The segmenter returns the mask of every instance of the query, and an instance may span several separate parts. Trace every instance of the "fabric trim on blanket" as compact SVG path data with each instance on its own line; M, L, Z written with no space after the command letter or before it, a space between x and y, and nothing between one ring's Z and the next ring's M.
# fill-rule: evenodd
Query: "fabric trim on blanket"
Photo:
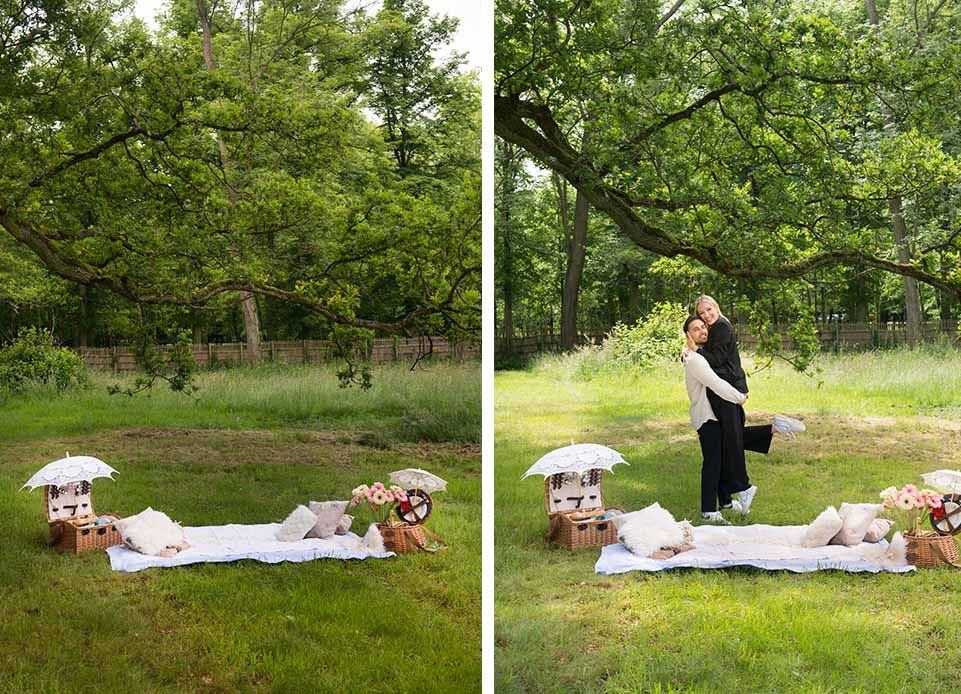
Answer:
M243 525L235 524L219 526L184 527L185 535L190 547L172 557L161 557L141 554L121 545L111 547L107 549L113 571L134 572L153 567L171 567L197 563L228 562L249 559L267 563L277 563L285 561L300 562L322 559L349 559L386 558L394 556L393 552L371 553L362 544L363 540L354 533L323 539L307 539L291 542L282 542L275 539L280 523L257 525Z
M610 575L634 571L653 572L677 568L717 569L738 566L748 566L770 570L785 570L800 573L830 569L851 572L889 572L902 573L916 570L914 566L895 562L885 555L889 545L883 540L878 543L864 543L851 547L838 545L810 548L800 547L800 540L807 526L781 526L754 525L729 527L701 526L694 528L694 541L695 549L677 554L670 559L659 561L634 555L621 544L614 544L603 547L595 566L596 574Z

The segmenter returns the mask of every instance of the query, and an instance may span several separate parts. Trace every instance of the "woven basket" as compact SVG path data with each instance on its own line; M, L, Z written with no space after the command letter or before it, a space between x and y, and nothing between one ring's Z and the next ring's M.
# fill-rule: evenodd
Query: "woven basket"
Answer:
M552 512L552 497L550 476L545 478L544 487L545 500L548 511L549 529L546 537L548 541L571 550L600 547L617 542L617 532L612 520L589 520L605 512L602 505L573 510ZM597 488L599 501L601 484L598 480Z
M49 524L49 542L57 551L78 554L99 549L104 549L121 543L122 539L118 530L112 523L105 525L86 527L79 527L84 524L97 520L97 515L85 518L57 521Z
M961 568L957 545L953 536L943 536L935 532L921 532L920 536L911 532L907 532L903 534L906 542L906 556L908 564L923 568L932 568L949 565Z
M45 513L48 523L48 543L58 551L79 554L120 544L122 540L120 533L112 522L105 525L82 527L103 518L113 521L119 519L117 515L109 514L97 515L93 510L91 484L85 483L85 492L79 488L82 483L69 483L58 489L57 494L53 494L50 485L44 487ZM72 499L75 503L66 505L62 503L64 499L68 500ZM85 513L77 514L77 509L82 509Z
M391 525L378 522L377 526L381 533L386 550L400 554L421 551L432 553L447 547L443 540L422 525L400 524ZM441 546L428 546L428 537L436 543Z

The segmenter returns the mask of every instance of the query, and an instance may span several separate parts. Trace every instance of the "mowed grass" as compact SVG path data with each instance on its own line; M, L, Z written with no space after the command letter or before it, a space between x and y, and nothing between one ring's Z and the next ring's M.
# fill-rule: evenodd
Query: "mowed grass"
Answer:
M400 403L458 402L435 416L446 421L479 412L480 368L476 362L458 366L439 365L426 372L389 372L392 392L360 394L327 386L331 371L260 369L203 374L200 404L159 392L149 399L111 397L97 393L101 386L58 400L43 395L0 405L4 444L0 451L0 525L6 532L0 555L0 692L247 692L354 691L393 692L410 687L438 693L480 687L481 502L479 430L468 434L468 422L443 421L449 440L424 440L400 435L399 421L415 416ZM414 466L429 469L449 481L448 491L436 494L436 509L427 526L451 544L447 551L368 561L325 560L271 565L251 561L191 566L126 574L111 571L105 552L62 556L47 547L42 493L18 489L41 466L66 452L97 454L120 471L115 480L94 482L95 510L130 515L151 506L188 525L276 522L307 500L346 498L357 483L384 480L395 469ZM459 402L475 391L477 403ZM367 527L359 518L354 528L363 534Z
M548 358L529 370L495 374L496 677L498 692L907 692L934 691L961 675L961 574L957 569L920 570L908 575L866 575L826 572L801 575L745 569L598 576L593 571L600 549L572 552L549 546L542 537L547 527L541 478L518 479L546 451L574 442L598 442L619 449L631 463L605 475L603 490L606 504L635 510L657 501L677 517L698 520L700 455L696 434L690 427L681 366L669 363L651 372L599 377L589 382L572 378L565 358ZM820 358L821 384L780 365L749 378L748 423L766 423L776 411L801 417L809 429L795 440L776 438L769 456L748 453L748 471L759 490L748 523L805 524L828 505L876 500L880 488L920 481L920 473L944 467L961 468L961 357L956 353L891 352Z

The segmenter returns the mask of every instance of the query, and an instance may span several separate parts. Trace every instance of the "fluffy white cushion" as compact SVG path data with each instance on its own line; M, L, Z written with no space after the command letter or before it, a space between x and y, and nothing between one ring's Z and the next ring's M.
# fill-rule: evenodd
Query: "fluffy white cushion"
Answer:
M862 503L858 504L842 503L838 512L843 522L842 527L834 537L830 540L830 544L843 545L850 547L861 543L864 539L866 533L882 507L881 504Z
M825 546L836 535L843 525L843 520L838 513L834 506L829 506L809 525L802 538L801 546L810 548Z
M344 535L350 530L354 517L349 514L343 514L335 529L335 535Z
M893 520L889 519L875 518L869 527L863 539L863 542L876 543L886 536L893 524Z
M348 501L327 501L321 502L311 501L308 508L316 517L316 521L312 528L307 532L306 537L315 538L328 538L333 536L347 507Z
M661 508L658 502L654 502L653 504L641 510L628 513L621 513L613 517L612 521L616 529L619 530L624 526L635 518L644 516L646 514L652 509L659 509Z
M169 547L178 549L186 546L183 528L179 524L174 522L165 514L149 507L139 514L114 521L114 525L118 529L125 544L135 551L149 555L159 555Z
M613 521L618 531L618 539L629 551L638 556L647 557L662 548L672 548L684 544L685 538L684 530L668 511L655 503L643 510L616 517Z
M286 542L303 540L307 532L313 528L317 521L316 515L303 505L299 505L295 510L290 513L276 533L277 540Z
M368 530L363 539L363 545L370 553L382 553L386 551L383 541L382 535L379 530L376 524L372 523L369 527Z

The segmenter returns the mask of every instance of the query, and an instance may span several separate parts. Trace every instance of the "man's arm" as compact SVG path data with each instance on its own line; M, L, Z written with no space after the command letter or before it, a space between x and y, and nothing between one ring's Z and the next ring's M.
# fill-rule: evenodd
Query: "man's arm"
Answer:
M742 404L746 401L747 396L719 377L711 368L707 361L698 353L690 353L686 366L694 378L706 387L713 391L724 400L737 404Z

